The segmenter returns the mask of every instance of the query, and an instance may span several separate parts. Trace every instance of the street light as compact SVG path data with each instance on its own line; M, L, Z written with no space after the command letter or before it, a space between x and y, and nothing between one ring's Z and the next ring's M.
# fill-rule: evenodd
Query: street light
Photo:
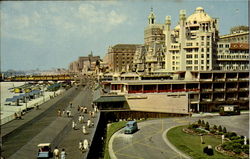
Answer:
M45 92L44 91L45 85L43 85L43 102L45 102Z

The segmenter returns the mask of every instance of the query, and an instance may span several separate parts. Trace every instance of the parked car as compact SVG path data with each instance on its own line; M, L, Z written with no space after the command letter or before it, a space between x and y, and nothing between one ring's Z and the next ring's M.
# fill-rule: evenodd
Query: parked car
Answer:
M37 157L38 159L45 158L49 158L53 157L53 154L51 150L51 144L49 143L40 143L39 145L38 143L38 148L39 148Z
M137 122L135 121L130 121L128 122L127 122L124 132L126 134L131 134L137 131L138 129Z

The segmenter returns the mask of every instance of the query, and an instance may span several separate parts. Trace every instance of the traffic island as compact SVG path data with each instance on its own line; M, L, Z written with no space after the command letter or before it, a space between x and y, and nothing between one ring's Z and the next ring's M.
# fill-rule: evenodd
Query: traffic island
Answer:
M233 132L227 132L226 128L221 126L215 126L211 127L207 121L206 124L204 120L199 120L199 121L189 125L177 127L170 129L167 134L167 137L172 144L177 148L190 156L194 158L249 158L249 141L246 137L242 136L237 136L237 134Z
M205 153L204 152L204 148L210 145L214 148L218 145L221 144L221 140L213 136L207 135L203 135L201 141L201 136L200 136L196 134L192 134L184 132L183 129L185 129L189 126L185 125L187 126L181 126L175 127L171 129L167 132L167 137L170 142L178 149L182 151L184 153L196 159L197 158L208 158L219 159L217 158L224 159L233 159L233 157L230 157L226 155L224 155L216 151L213 152L215 153L211 156ZM203 143L204 141L204 145Z

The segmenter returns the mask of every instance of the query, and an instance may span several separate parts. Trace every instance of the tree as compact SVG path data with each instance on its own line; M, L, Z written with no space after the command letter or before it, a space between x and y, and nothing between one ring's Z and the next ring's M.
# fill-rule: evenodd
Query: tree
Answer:
M222 128L220 124L218 128L219 132L222 132Z
M223 129L223 133L227 133L227 130L225 126Z
M201 120L199 118L198 123L198 125L201 125Z
M205 129L209 131L210 127L209 123L207 122L206 121Z
M217 130L217 126L215 124L213 127L214 130Z
M203 126L205 126L205 121L203 119L201 122L202 127Z

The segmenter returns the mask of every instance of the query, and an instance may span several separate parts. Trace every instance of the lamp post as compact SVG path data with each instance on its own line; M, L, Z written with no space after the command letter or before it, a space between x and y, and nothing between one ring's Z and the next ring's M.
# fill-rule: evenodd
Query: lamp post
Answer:
M45 92L44 91L45 85L43 85L43 102L45 102Z
M25 91L25 101L26 113L27 111L27 93Z

